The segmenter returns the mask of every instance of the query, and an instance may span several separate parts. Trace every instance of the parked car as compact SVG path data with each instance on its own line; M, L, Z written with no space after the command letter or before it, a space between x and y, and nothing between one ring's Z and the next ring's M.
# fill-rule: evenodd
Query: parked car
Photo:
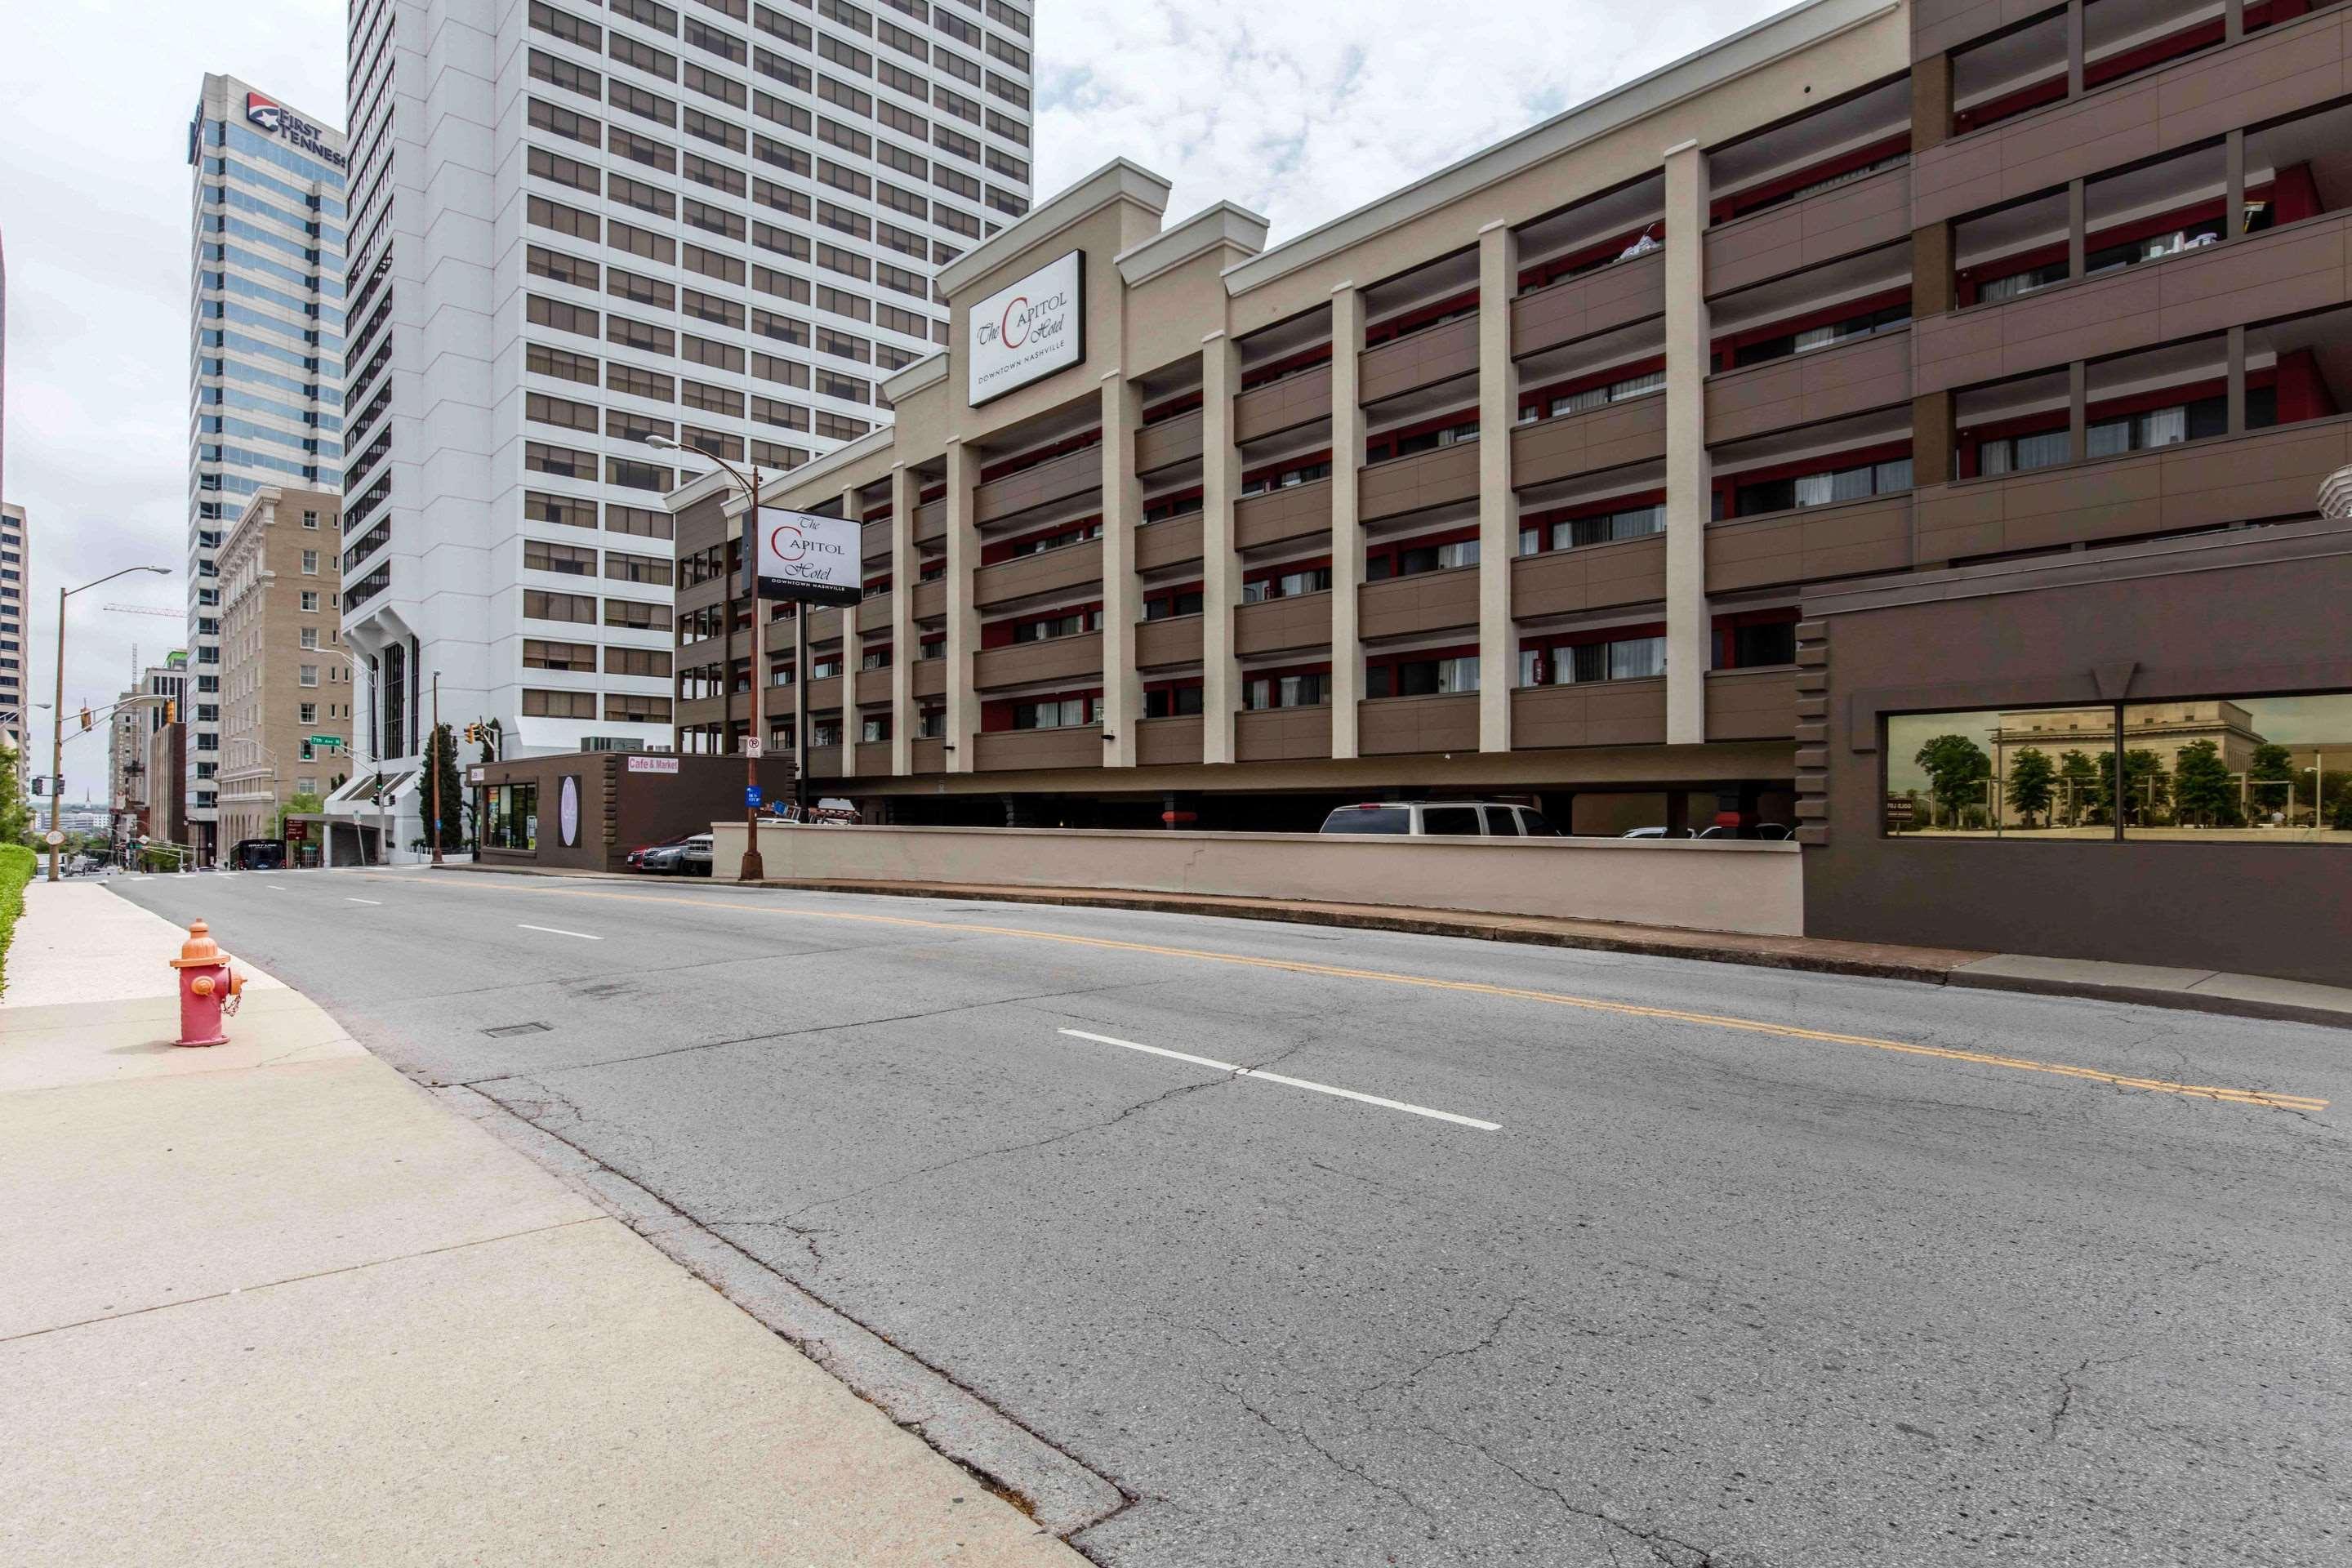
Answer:
M1325 834L1455 837L1563 837L1536 808L1515 804L1444 801L1370 803L1339 807L1329 813L1319 832Z
M624 862L629 870L643 871L652 868L646 864L647 857L661 851L677 849L683 847L690 836L680 836L655 844L641 847L629 852Z
M649 847L639 854L638 868L646 873L662 875L710 875L712 837L709 833L691 836L668 843Z
M1694 836L1689 829L1673 829L1661 826L1636 827L1625 832L1620 837L1629 839L1687 838Z
M683 847L678 868L685 875L712 876L714 840L712 835L703 834L689 837Z

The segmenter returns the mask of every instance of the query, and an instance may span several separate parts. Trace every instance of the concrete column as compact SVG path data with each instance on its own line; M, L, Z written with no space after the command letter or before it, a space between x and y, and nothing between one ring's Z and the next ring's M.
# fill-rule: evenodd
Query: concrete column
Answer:
M1914 154L1939 145L1949 139L1952 113L1952 75L1949 53L1939 52L1914 63L1912 72L1912 134Z
M1510 478L1511 433L1517 419L1518 373L1511 355L1510 305L1516 291L1518 247L1516 232L1500 219L1479 232L1479 750L1488 752L1510 751L1510 697L1517 668L1509 597L1511 563L1517 548L1519 510Z
M2243 0L2224 0L2224 43L2235 44L2242 38L2244 31L2243 21Z
M2087 454L2087 368L2084 362L2075 361L2068 366L2069 394L2070 461L2080 462L2085 460Z
M911 750L916 712L912 691L912 666L918 648L912 600L919 557L913 542L914 512L919 502L920 482L915 471L898 465L892 471L892 548L891 552L893 647L891 727L891 773L901 777L912 773Z
M1704 289L1704 233L1707 226L1709 183L1705 154L1696 142L1685 142L1664 152L1665 213L1666 503L1666 742L1696 745L1705 741L1705 677L1709 662L1708 615L1705 579L1705 531L1711 514L1711 463L1706 442L1705 386L1710 359L1709 321Z
M2087 226L2087 208L2085 182L2080 178L2070 182L2068 188L2068 274L2070 280L2080 280L2086 271Z
M1332 757L1351 759L1359 755L1358 723L1363 680L1363 658L1359 631L1359 590L1362 581L1363 553L1359 501L1359 470L1364 457L1364 428L1359 392L1364 316L1360 296L1351 279L1333 289L1331 310L1332 580L1331 705Z
M1104 766L1133 768L1137 753L1137 726L1142 712L1141 681L1136 668L1135 626L1140 602L1135 569L1135 528L1141 515L1140 487L1136 478L1135 437L1141 422L1141 391L1117 370L1103 376L1100 388L1103 524L1103 706Z
M1234 633L1234 613L1241 603L1243 576L1234 542L1234 505L1241 484L1240 457L1234 437L1234 402L1240 382L1239 350L1223 330L1204 338L1202 358L1203 410L1202 506L1203 555L1203 763L1213 764L1234 762L1235 718L1242 690Z
M2245 143L2243 129L2233 129L2227 133L2225 139L2225 187L2224 243L2240 237L2243 232L2245 195Z
M2070 0L2065 15L2066 47L2068 68L2067 94L2068 99L2079 98L2085 89L2085 37L2084 0Z
M842 611L843 642L842 653L841 769L844 779L856 777L856 748L860 728L860 714L856 699L858 671L862 661L863 637L859 627L859 605L849 605ZM856 486L842 492L842 515L858 525L860 542L859 578L861 588L864 574L862 508Z
M974 683L974 659L980 646L979 618L974 605L974 577L982 553L973 520L973 492L979 465L959 437L950 437L945 446L947 532L947 675L944 730L946 772L961 773L974 771L975 735L980 725L980 707Z
M2242 324L2228 329L2226 342L2226 389L2227 433L2233 436L2244 434L2247 428L2246 380L2246 330Z

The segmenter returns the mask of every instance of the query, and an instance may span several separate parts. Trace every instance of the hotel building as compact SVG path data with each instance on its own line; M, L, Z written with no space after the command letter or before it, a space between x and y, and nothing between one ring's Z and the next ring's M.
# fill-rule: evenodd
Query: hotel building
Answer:
M1391 796L1533 797L1571 832L1722 829L1801 841L1809 932L2292 973L2341 972L2310 910L2340 895L2342 835L2267 844L2107 841L1927 842L1885 822L1888 739L1944 711L2098 710L2122 734L2133 704L2263 700L2269 740L2345 734L2352 530L2317 516L2320 481L2352 459L2351 6L2123 0L2053 5L1812 0L1294 238L1230 204L1164 223L1168 183L1121 159L942 269L947 349L882 381L898 423L767 484L767 502L861 521L868 595L856 609L812 612L809 669L793 669L782 605L754 669L739 584L739 504L711 478L678 489L677 746L690 752L801 742L819 786L891 823L1312 829L1332 805ZM805 683L809 733L793 735L793 683Z

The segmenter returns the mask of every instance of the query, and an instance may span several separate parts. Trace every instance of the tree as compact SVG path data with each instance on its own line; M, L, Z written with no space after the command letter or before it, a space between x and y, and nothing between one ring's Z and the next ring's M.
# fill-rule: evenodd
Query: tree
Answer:
M281 839L285 838L288 817L292 815L313 815L323 811L323 799L318 794L310 792L296 792L278 810L277 817L277 836Z
M2056 793L2054 784L2056 771L2048 755L2037 748L2026 747L2012 754L2010 761L2006 784L2009 805L2021 815L2024 826L2032 827L2035 815L2043 816L2042 826L2050 826L2048 815Z
M2337 830L2352 832L2352 784L2336 789L2332 815L2329 819L2330 826Z
M2153 750L2136 748L2125 752L2122 767L2125 785L2125 821L2127 826L2148 826L2160 814L2167 799L2161 758ZM2114 820L2114 773L2111 766L2101 766L2094 797L2102 815L2109 821Z
M2210 826L2234 826L2242 821L2234 778L2213 740L2199 740L2182 747L2175 762L2172 786L2176 820L2196 821Z
M424 813L430 819L434 810L434 781L437 776L440 807L438 838L443 851L462 850L465 845L462 810L463 794L456 755L456 743L451 725L444 723L433 729L426 747L425 793L421 802ZM428 820L428 841L433 829Z
M2069 827L2080 826L2087 809L2098 801L2101 773L2100 760L2076 749L2070 749L2062 754L2057 774L2070 785L2067 794L2067 816Z
M1990 761L1983 751L1964 735L1946 734L1931 739L1919 749L1912 761L1927 773L1932 794L1949 814L1955 816L1963 805L1975 803L1980 796L1979 785L1990 776Z
M2247 766L2248 795L2256 813L2281 811L2292 816L2293 788L2295 776L2293 754L2288 747L2275 743L2265 743L2256 746Z

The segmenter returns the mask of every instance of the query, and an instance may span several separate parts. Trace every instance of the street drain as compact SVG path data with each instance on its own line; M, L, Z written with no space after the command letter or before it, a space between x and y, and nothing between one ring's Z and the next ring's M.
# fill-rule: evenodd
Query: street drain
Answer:
M495 1037L504 1037L549 1031L551 1026L542 1022L528 1022L519 1024L486 1028L480 1031L486 1036Z

